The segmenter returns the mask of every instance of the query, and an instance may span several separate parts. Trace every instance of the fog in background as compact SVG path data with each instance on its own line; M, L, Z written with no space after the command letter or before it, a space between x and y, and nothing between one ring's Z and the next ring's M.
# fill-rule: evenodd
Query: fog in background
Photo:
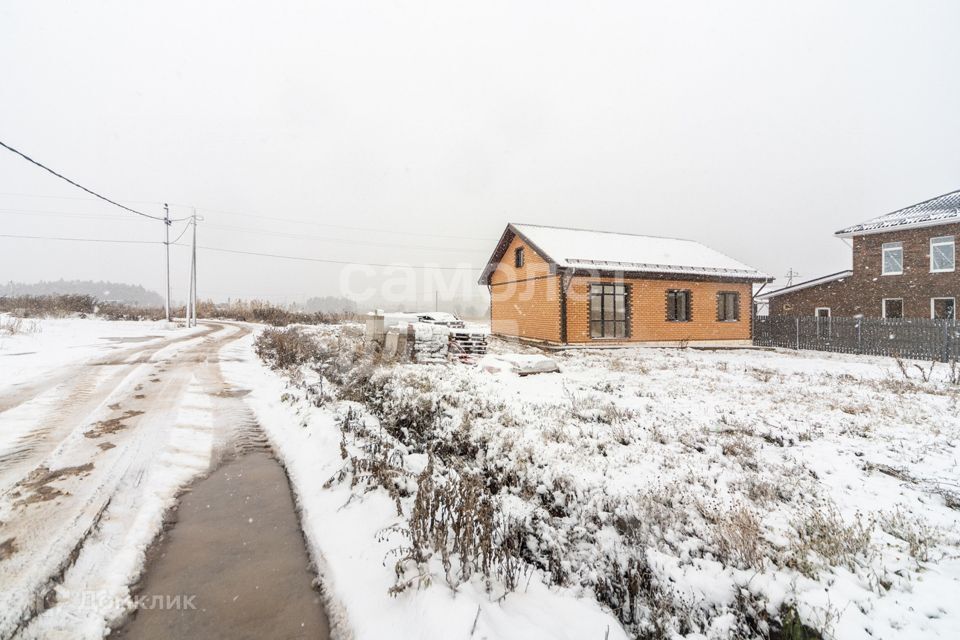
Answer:
M550 224L696 239L780 278L792 267L803 279L847 268L850 249L831 234L839 228L960 187L959 2L497 2L69 2L10 0L0 5L0 139L96 190L155 215L170 201L174 217L201 212L200 245L358 263L475 266L476 271L409 272L200 251L199 294L203 298L260 297L278 302L382 290L386 278L431 302L438 286L445 301L487 294L474 281L507 221ZM0 226L2 234L149 240L162 240L162 226L98 202L0 148ZM0 237L0 280L81 279L121 281L163 291L162 245L91 244ZM174 298L185 297L188 254L173 246Z

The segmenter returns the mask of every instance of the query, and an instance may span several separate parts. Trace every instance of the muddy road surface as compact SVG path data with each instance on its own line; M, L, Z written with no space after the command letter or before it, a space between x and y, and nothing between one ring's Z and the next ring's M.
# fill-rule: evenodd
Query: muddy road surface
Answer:
M173 621L140 614L129 623L145 629L128 637L248 637L240 631L252 612L267 618L270 610L281 611L314 634L301 636L293 629L281 637L321 637L325 622L316 591L310 588L306 555L285 475L267 451L235 445L250 441L258 431L239 391L226 386L219 369L220 350L249 331L237 324L209 322L198 332L145 341L119 343L102 358L74 365L0 394L0 428L16 429L17 439L0 453L0 638L67 638L96 633L97 626L121 624L130 607L91 614L77 594L91 593L126 596L126 586L139 580L144 589L176 589L175 594L207 594L212 617ZM192 481L196 486L182 494L179 521L153 548L159 551L142 574L144 552L160 529L163 515ZM220 636L205 632L207 621L230 632ZM252 552L245 562L235 563L247 542ZM279 573L289 574L290 587L277 587ZM270 594L256 603L247 587ZM191 571L168 571L170 566L192 567ZM227 523L243 516L232 530ZM243 597L245 607L232 606ZM282 609L295 603L303 609ZM175 626L194 622L201 627Z

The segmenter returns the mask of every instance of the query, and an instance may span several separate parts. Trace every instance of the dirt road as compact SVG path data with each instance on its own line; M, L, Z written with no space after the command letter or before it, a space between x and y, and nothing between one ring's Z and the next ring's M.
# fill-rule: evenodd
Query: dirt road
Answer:
M83 603L75 604L76 593L123 594L127 584L139 578L143 547L159 527L159 519L178 489L213 469L235 441L248 441L257 429L238 391L227 388L219 371L220 348L248 332L241 326L209 322L202 332L118 347L109 357L69 368L0 396L0 426L19 424L20 438L0 458L0 637L67 637L85 630L76 624L90 613ZM124 607L118 604L113 613L121 616ZM102 615L90 625L104 624Z

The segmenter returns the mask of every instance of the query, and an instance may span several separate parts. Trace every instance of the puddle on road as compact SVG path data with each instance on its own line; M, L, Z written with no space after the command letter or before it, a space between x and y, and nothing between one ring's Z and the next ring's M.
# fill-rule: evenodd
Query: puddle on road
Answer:
M329 628L320 595L312 586L313 577L287 479L282 467L265 451L251 451L222 465L181 497L175 523L151 554L138 595L145 604L127 624L110 636L139 640L178 638L232 639L241 638L309 638L323 640L329 638ZM154 596L172 599L179 595L183 603L190 595L195 608L167 609L147 608Z

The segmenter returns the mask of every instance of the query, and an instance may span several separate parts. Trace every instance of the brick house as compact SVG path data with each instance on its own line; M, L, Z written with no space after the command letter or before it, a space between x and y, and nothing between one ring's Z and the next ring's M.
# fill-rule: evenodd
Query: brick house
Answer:
M769 276L699 243L687 240L522 224L508 224L478 282L488 287L491 298L491 329L494 334L556 344L673 343L748 342L751 338L752 299L753 283L770 281Z
M955 238L960 234L960 190L839 230L835 236L852 240L852 269L843 271L777 290L760 296L768 301L770 316L864 317L956 319L956 301L960 293L960 275L956 270Z

